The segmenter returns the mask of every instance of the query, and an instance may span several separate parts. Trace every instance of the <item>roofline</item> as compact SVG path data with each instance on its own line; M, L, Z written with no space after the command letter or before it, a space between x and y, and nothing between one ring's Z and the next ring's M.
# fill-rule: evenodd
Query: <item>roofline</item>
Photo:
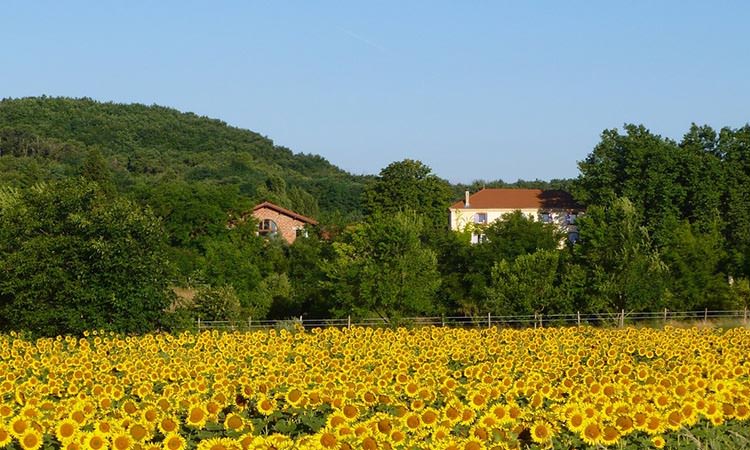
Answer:
M457 207L456 206L452 206L447 209L451 211L466 210L496 211L502 211L531 210L551 210L582 211L586 209L582 207L539 207L535 206L513 207L504 207L496 208L498 207L486 208L470 206L468 207L461 206Z
M263 208L268 208L276 211L282 214L286 215L303 222L307 223L311 225L318 225L318 222L310 218L294 212L267 201L264 201L263 203L256 205L253 209L253 211Z
M455 202L448 207L449 210L470 210L474 209L479 210L511 210L534 209L539 209L538 206L527 205L522 207L497 207L487 208L475 207L470 204L466 207L465 200L460 200ZM569 195L571 195L569 192L558 189L545 189L523 188L483 188L469 195L471 197L485 190L493 190L497 191L501 190L508 191L535 191L541 194L545 192L564 192ZM578 211L586 210L584 207L573 200L576 205L564 207L546 208L547 209Z

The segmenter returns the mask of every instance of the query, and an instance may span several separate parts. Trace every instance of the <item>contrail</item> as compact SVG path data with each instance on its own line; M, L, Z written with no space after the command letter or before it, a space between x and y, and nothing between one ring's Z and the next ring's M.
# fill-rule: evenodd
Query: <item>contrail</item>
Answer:
M361 42L382 52L388 52L385 48L378 44L349 30L341 28L338 28L341 32Z

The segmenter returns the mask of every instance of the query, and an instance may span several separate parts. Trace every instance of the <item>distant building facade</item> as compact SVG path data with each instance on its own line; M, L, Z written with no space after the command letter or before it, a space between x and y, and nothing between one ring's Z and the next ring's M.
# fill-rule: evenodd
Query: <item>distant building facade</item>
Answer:
M473 194L466 190L464 201L455 202L449 209L451 229L455 231L463 231L469 226L476 230L472 236L472 243L479 243L483 237L481 231L482 227L502 218L503 215L517 211L534 220L546 223L553 223L568 234L568 238L573 241L577 240L578 235L575 223L576 217L583 212L583 208L575 202L569 193L557 190L521 189L483 189Z
M306 227L318 225L317 221L269 202L263 202L253 208L252 215L258 222L258 234L265 236L278 236L285 240L287 243L292 244L298 236L307 234Z

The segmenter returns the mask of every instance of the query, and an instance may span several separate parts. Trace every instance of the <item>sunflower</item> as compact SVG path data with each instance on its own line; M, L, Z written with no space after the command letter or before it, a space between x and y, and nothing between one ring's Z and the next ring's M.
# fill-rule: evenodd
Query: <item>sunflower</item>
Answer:
M645 429L644 430L647 434L654 435L658 434L664 431L666 427L666 423L660 416L656 415L652 415L647 418L645 425Z
M273 398L263 397L257 403L256 408L262 415L267 416L273 413L276 408L276 402Z
M741 404L736 407L735 416L737 419L742 420L747 420L750 415L750 407L747 405ZM683 408L683 414L686 415L686 414Z
M379 432L383 434L389 435L392 430L393 426L391 421L388 417L383 417L376 421L375 425L375 429Z
M109 443L106 437L103 433L96 431L92 432L88 432L83 435L83 441L84 447L90 450L107 450Z
M666 444L665 439L660 435L656 435L651 438L651 442L654 447L658 449L664 448Z
M252 448L256 448L256 445L254 445L255 440L259 438L255 436L251 433L253 432L248 432L239 437L238 440L240 446L243 450L247 450Z
M581 431L581 437L587 444L592 445L599 445L602 441L602 431L598 423L594 420L587 420Z
M505 405L500 404L496 404L491 408L490 412L493 417L497 419L499 423L503 424L512 423L513 419L510 416L508 409Z
M606 446L614 444L619 440L620 434L617 428L612 426L605 426L602 432L602 443Z
M133 438L126 432L120 431L111 436L113 450L131 450L134 446L135 442Z
M484 445L480 440L476 438L471 437L466 440L461 448L464 450L482 450L486 448Z
M683 416L680 410L671 410L666 416L666 421L665 425L667 429L672 430L679 430L682 426Z
M373 406L378 403L378 399L377 395L370 390L366 390L368 391L363 392L360 397L363 402L367 405L369 406Z
M233 413L229 413L226 417L223 423L224 429L230 431L243 431L247 425L244 420L239 414Z
M200 441L197 446L197 450L230 450L240 448L239 443L229 438L211 438Z
M343 413L339 411L335 411L328 416L326 420L326 426L329 428L337 428L347 423L348 421L347 417Z
M378 448L378 444L376 440L372 437L371 436L367 436L361 440L361 448L364 450L377 450Z
M199 405L195 405L190 408L188 412L187 416L185 420L185 424L193 428L200 429L204 427L207 421L208 417L208 413L203 407Z
M616 418L615 423L616 428L618 429L620 433L625 434L630 433L633 429L634 425L633 421L629 416L625 415L621 415Z
M646 429L646 425L649 417L645 412L639 411L633 416L633 420L634 428L642 431Z
M0 404L0 418L5 418L9 417L13 414L13 410L9 405L5 404ZM6 381L6 383L10 383L8 382Z
M575 410L566 417L566 424L571 431L576 432L581 432L585 428L586 424L586 417L581 411Z
M4 424L0 421L0 448L2 448L9 444L12 441L13 437L11 433L9 428Z
M415 413L410 413L404 418L403 422L407 429L411 431L417 430L421 424L421 420L419 414Z
M329 449L335 449L339 447L339 442L337 437L335 433L330 432L326 431L321 434L319 440L320 445L324 448Z
M348 421L351 421L356 419L359 414L359 410L355 405L349 404L345 404L341 410L341 411Z
M16 416L10 421L9 425L10 431L16 438L20 438L26 431L28 429L30 424L28 420L21 416Z
M433 431L431 435L433 441L441 441L449 438L451 434L451 429L447 427L443 426L437 426Z
M437 421L439 417L438 413L435 409L431 408L427 408L421 412L420 416L421 420L425 426L433 426Z
M148 407L142 411L140 415L141 419L144 423L156 423L160 416L159 411L154 407Z
M467 405L474 410L479 410L484 408L487 403L487 399L485 395L480 392L473 392L468 395L469 404Z
M82 426L86 423L87 419L86 414L81 410L77 409L69 413L69 418L75 420L78 424Z
M406 435L403 431L399 430L394 430L390 435L388 441L393 444L391 445L399 446L405 441L407 436Z
M78 422L72 419L68 418L61 421L56 424L55 429L55 435L61 443L66 443L73 439L79 427Z
M461 414L459 422L464 425L470 425L475 421L476 417L476 413L474 409L468 408L464 408Z
M285 396L285 399L288 404L295 407L300 405L300 403L304 398L303 392L300 389L294 388L288 391Z
M536 421L531 427L530 431L532 440L538 443L545 443L551 440L553 435L553 431L551 427L548 423L540 421Z
M137 442L141 443L146 441L150 439L152 435L150 428L143 424L135 422L127 429L128 434Z
M179 429L180 423L179 419L175 416L165 416L160 419L157 425L160 432L165 435L168 433L177 431Z
M23 450L38 450L43 443L43 438L42 434L32 427L29 427L22 435L18 440L20 445Z
M486 428L480 425L475 425L470 428L469 432L469 436L474 437L482 441L487 441L491 436L491 432Z
M186 448L186 440L181 436L177 433L171 432L166 434L163 440L163 450L182 450Z

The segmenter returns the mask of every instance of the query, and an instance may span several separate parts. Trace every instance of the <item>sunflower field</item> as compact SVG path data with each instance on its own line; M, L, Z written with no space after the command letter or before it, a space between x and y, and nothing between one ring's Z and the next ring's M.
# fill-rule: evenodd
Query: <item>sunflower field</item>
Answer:
M63 337L30 340L14 334L0 336L0 449L206 449L447 449L464 450L542 448L748 448L750 433L750 329L689 328L639 329L556 328L516 330L438 328L356 329L268 330L253 332L216 332L122 336L94 331L81 338Z

